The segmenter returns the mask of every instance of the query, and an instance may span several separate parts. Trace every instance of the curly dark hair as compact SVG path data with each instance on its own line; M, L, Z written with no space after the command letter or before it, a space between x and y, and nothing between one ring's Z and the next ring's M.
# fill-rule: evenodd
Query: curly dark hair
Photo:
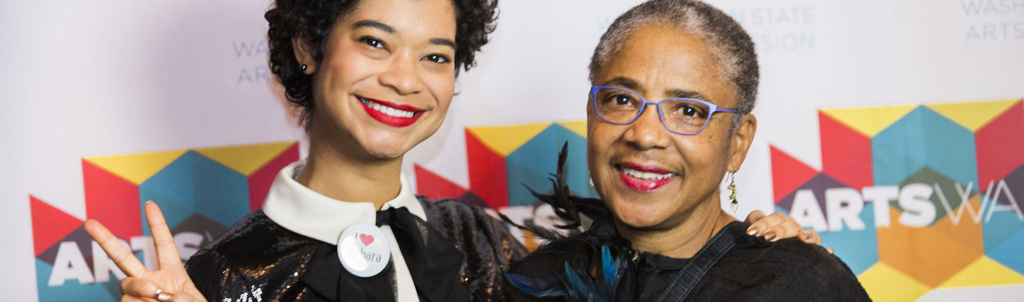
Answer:
M270 69L285 89L285 94L290 103L302 109L301 124L309 130L314 108L312 93L312 78L301 71L301 64L296 60L291 39L300 36L309 46L315 60L320 61L323 57L324 46L337 20L351 10L361 0L276 0L274 7L264 15L269 24L268 37L270 50L269 59ZM475 55L488 41L488 35L495 30L497 15L497 0L452 0L455 11L457 29L455 41L457 46L453 60L456 76L462 68L468 70L475 65Z

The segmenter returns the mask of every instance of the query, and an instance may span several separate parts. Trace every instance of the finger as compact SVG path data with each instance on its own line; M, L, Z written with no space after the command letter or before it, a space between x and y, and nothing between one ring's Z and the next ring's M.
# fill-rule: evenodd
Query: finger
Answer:
M834 250L831 248L826 248L826 250L829 254L833 254L834 256Z
M747 230L747 234L753 236L759 236L764 228L757 223L758 221L765 217L765 215L762 211L758 210L754 210L748 215L745 222L752 224Z
M161 268L177 266L181 266L181 261L172 236L160 209L155 202L148 201L145 206L145 210L147 218L153 238L154 243L157 253L157 258Z
M776 225L771 228L774 230L776 235L771 241L777 241L781 239L792 238L799 236L803 230L801 226L794 221L790 220L787 220L784 222Z
M766 216L762 211L758 210L754 210L747 216L746 221L748 223L754 223Z
M138 276L148 271L142 263L135 257L133 253L129 250L106 228L102 224L95 220L90 219L84 222L84 228L90 235L101 247L112 261L128 276Z
M155 297L157 291L160 287L156 283L151 280L132 277L129 277L122 280L120 284L122 295L129 296L138 299L150 298Z
M765 230L769 227L769 222L764 219L766 216L761 212L756 210L749 215L748 214L747 221L752 225L748 228L747 233L752 236L763 236Z
M773 226L777 231L777 236L776 240L796 237L800 235L804 228L798 224L793 218L780 212L776 212L769 216L775 216L779 222Z
M784 228L776 228L775 226L782 224L791 219L793 219L780 212L776 212L762 218L750 225L759 231L755 235L764 236L765 240L771 241L773 239L781 237L782 238L787 238L786 232L779 230L784 230ZM794 233L787 236L795 236L798 234ZM774 234L770 240L768 236L772 234ZM776 230L772 231L773 227ZM747 233L750 233L749 228Z
M810 244L815 244L820 246L822 243L821 238L815 230L811 229L806 229L801 231L799 238L804 242Z
M141 298L125 295L123 295L120 301L125 302L158 302L157 300L150 298Z

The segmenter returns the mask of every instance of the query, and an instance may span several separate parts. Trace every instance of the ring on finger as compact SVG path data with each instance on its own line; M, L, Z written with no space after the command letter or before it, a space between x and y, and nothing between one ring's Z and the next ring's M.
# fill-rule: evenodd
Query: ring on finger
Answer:
M154 296L157 301L164 302L172 302L174 299L174 295L170 293L166 292L165 292L161 289L157 289L154 294Z

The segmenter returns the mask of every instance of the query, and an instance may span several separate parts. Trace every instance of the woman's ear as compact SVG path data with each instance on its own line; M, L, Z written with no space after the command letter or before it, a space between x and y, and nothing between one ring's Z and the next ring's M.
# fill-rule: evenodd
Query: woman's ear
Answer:
M310 51L310 47L303 38L299 37L293 37L291 40L295 56L300 65L305 66L302 70L303 74L310 75L314 73L316 69L316 61L314 60L312 52Z
M728 171L735 172L739 170L746 157L748 151L752 144L756 132L757 124L756 117L752 114L745 114L740 120L731 138L729 156Z

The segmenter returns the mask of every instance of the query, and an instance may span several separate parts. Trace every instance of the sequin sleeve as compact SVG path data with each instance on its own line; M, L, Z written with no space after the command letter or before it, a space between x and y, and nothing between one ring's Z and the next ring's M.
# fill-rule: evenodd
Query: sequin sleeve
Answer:
M432 200L419 196L428 217L428 222L448 237L466 257L461 272L461 280L469 289L470 301L510 301L505 287L504 274L509 268L510 263L524 257L528 252L522 244L512 236L505 224L489 215L480 207L469 205L461 201L452 199Z
M237 289L248 288L249 286L245 279L234 271L222 256L211 253L196 254L188 260L186 270L196 286L208 301L223 301L231 299L227 297L241 297L241 292Z

